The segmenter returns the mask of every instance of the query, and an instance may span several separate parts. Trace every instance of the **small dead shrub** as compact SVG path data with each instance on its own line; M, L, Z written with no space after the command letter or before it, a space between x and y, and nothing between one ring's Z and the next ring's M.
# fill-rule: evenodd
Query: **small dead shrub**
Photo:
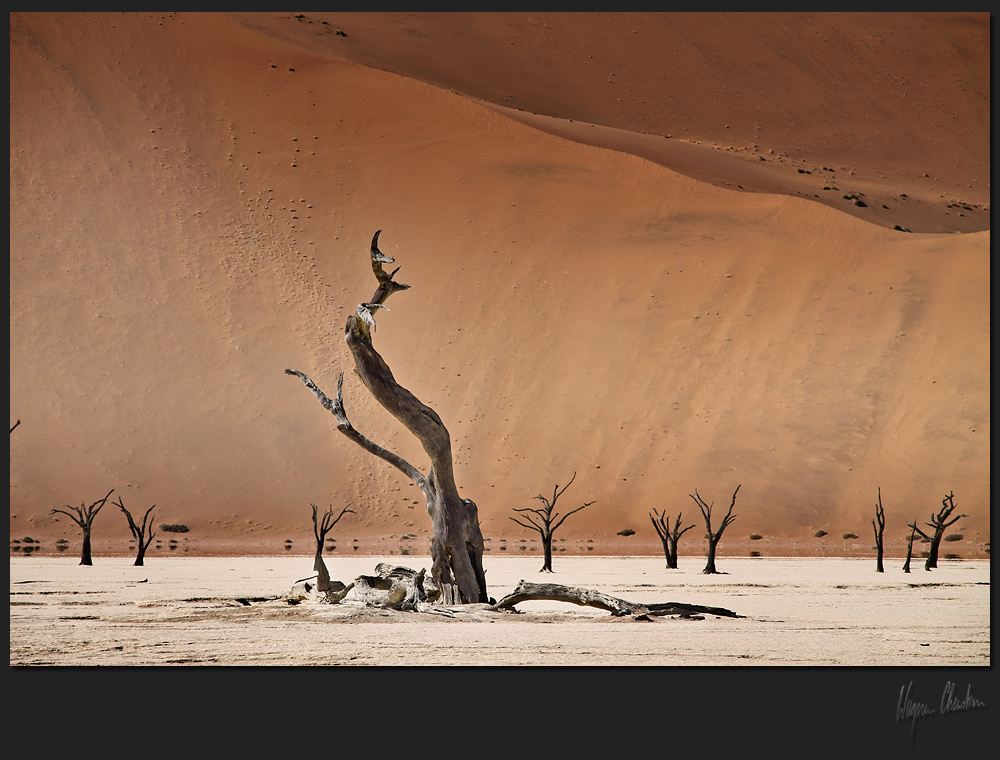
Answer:
M844 533L842 537L844 539L857 539L858 535L854 533L850 532L846 533Z
M821 529L816 531L813 535L813 537L820 538L824 537L827 533L827 532Z

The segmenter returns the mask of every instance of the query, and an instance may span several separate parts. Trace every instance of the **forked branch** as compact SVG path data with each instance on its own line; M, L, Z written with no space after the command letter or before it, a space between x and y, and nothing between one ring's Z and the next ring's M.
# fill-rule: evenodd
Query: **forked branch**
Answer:
M430 461L425 475L396 454L374 443L353 428L344 410L342 391L343 374L339 377L337 399L329 399L304 373L286 368L286 373L298 376L337 420L338 430L366 450L397 468L418 485L424 497L433 527L431 546L432 563L431 574L445 601L458 603L481 602L488 598L482 564L483 542L475 503L459 495L454 476L450 434L438 414L397 383L390 368L374 347L372 341L376 314L391 294L410 287L394 280L398 268L387 274L382 265L394 261L378 249L379 230L373 236L370 252L371 268L379 285L370 300L359 305L346 321L344 338L351 353L358 376L377 402L407 428L420 442Z
M156 505L152 505L143 516L141 525L137 524L130 512L124 506L121 495L115 503L126 516L130 530L137 543L137 554L135 562L135 566L144 566L144 554L155 536L151 519L151 514Z
M426 486L426 478L418 469L398 455L378 445L366 437L354 428L346 414L342 397L343 373L338 376L337 395L335 399L331 399L305 374L297 370L285 369L286 374L297 376L304 384L317 398L324 407L333 414L337 422L338 430L367 451L394 466L413 480L415 484L423 490Z
M703 571L704 575L717 573L715 562L716 549L724 531L735 519L732 513L737 494L741 486L737 486L733 494L731 504L717 531L713 531L711 521L711 513L713 504L706 504L697 491L691 497L698 505L704 518L706 525L708 545L708 551L706 567Z

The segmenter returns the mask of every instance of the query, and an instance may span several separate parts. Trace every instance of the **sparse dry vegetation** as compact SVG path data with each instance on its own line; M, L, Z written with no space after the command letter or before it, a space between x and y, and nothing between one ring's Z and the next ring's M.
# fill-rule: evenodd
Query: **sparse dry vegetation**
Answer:
M541 537L544 552L543 565L539 572L552 572L552 548L553 534L563 523L570 516L595 503L591 501L571 510L561 517L555 511L556 502L574 481L577 474L575 471L572 478L561 490L556 483L551 499L539 494L534 497L541 501L543 506L539 508L515 508L513 511L524 516L508 518L521 526L537 531Z
M742 485L738 485L733 494L731 503L727 512L720 524L717 531L713 531L711 521L711 513L713 504L706 504L695 489L695 494L690 495L699 507L704 518L707 532L708 550L706 567L702 572L706 574L714 574L718 572L715 563L716 549L724 531L736 518L732 514L737 494Z
M927 525L933 528L933 534L929 536L917 526L915 522L908 523L912 530L921 536L924 541L930 543L929 550L924 554L926 557L925 570L930 570L937 567L939 548L945 529L968 515L960 514L952 518L951 516L955 508L953 491L942 499L942 507L936 514L932 514L930 520Z
M114 490L113 488L105 497L87 506L84 501L80 507L71 507L65 504L65 509L53 508L51 514L62 514L68 516L81 528L82 536L81 565L89 566L93 564L92 557L92 528L94 520L99 512L107 502Z
M131 534L137 545L137 552L134 566L143 566L145 554L154 537L153 526L151 520L152 514L155 504L148 508L143 516L141 524L137 524L132 515L124 506L121 496L114 502L126 516Z
M669 526L669 517L665 513L659 513L655 508L649 517L661 541L666 560L667 569L678 569L678 543L683 534L695 526L692 524L682 529L680 528L682 513L677 514L672 530Z

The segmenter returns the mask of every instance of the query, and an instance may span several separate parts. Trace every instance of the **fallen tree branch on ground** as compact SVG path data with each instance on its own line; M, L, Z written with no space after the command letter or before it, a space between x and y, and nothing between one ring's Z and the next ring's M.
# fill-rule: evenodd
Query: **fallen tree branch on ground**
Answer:
M416 571L405 567L379 563L375 569L375 575L360 575L348 586L333 580L330 585L339 592L322 594L310 581L317 576L297 582L288 597L289 603L296 604L309 598L318 603L360 602L368 606L453 616L455 610L433 604L440 596L440 591L425 570ZM653 603L635 603L591 589L544 583L532 583L521 580L513 591L498 602L487 605L474 605L490 611L518 613L514 605L529 601L557 601L606 610L616 617L629 616L676 616L686 619L702 619L706 615L736 618L744 617L728 609L677 602Z
M589 606L609 611L614 616L637 615L646 614L655 616L676 615L687 617L703 614L734 618L743 617L727 609L673 602L645 604L631 602L590 589L552 584L532 583L521 580L515 590L490 607L495 610L514 611L515 605L527 601L539 601L544 600L566 602L583 606Z

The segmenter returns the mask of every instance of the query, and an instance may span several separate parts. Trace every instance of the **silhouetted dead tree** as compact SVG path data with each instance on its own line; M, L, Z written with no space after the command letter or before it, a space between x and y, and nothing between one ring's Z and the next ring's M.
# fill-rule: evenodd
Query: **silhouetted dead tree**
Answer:
M885 525L885 521L884 510L881 503L880 488L878 490L878 502L875 506L875 517L872 522L875 536L875 540L877 555L877 563L876 572L880 573L884 572L883 559L883 536Z
M66 509L52 508L51 514L59 513L68 516L81 528L83 536L83 544L80 564L89 566L93 565L92 558L92 549L91 538L93 521L110 497L114 490L113 488L103 499L99 500L87 507L84 501L80 507L72 507L65 505ZM72 512L66 510L74 510Z
M120 495L118 499L115 503L126 516L131 533L137 543L137 553L134 566L144 566L144 557L147 549L154 537L153 525L151 519L152 510L155 508L155 504L146 511L143 517L141 526L136 523L131 514L124 506Z
M15 428L20 425L21 421L18 419L15 423L15 424L10 427L10 434L12 434Z
M906 559L903 568L903 573L910 573L910 566L912 555L912 549L916 534L916 529L912 528L908 541Z
M536 530L541 536L544 554L543 565L539 572L552 572L552 546L553 534L569 516L596 502L588 502L565 514L562 518L557 520L558 515L554 510L558 498L565 492L575 479L576 471L573 476L567 484L560 490L558 484L555 485L552 498L548 500L540 494L534 497L544 503L542 508L528 508L514 509L513 511L524 514L526 522L514 517L509 518L517 524L530 529Z
M653 513L650 514L650 518L662 544L666 560L666 568L671 569L677 569L677 546L679 539L686 531L692 529L694 525L688 526L681 531L680 526L682 513L678 514L672 530L668 528L670 518L663 513L658 513L654 507Z
M696 490L694 495L690 495L698 505L706 522L708 546L707 564L702 574L714 574L718 572L715 565L716 548L726 527L735 521L732 511L735 504L736 496L741 486L740 484L734 492L730 506L717 531L713 532L711 524L711 512L713 504L709 505L704 502Z
M392 294L410 287L392 280L398 269L387 275L381 264L395 261L379 251L377 243L381 231L376 231L371 244L371 266L379 285L370 301L359 305L346 322L345 339L352 354L358 376L375 399L404 425L420 442L431 463L426 475L396 454L372 442L353 427L345 412L342 393L343 373L338 380L337 397L331 401L305 373L288 368L285 372L299 377L336 419L339 431L367 451L394 466L410 478L422 492L432 524L431 555L433 580L441 592L441 602L446 604L485 603L489 600L482 561L484 546L476 503L460 496L455 482L450 434L438 414L397 383L389 367L373 347L372 336L375 326L374 314Z
M939 548L945 529L967 515L961 514L956 516L950 520L948 520L955 508L953 501L953 492L945 496L942 500L942 507L937 514L931 514L930 522L926 524L934 529L933 535L929 536L913 523L907 524L922 537L930 542L929 552L925 565L925 570L930 570L937 567Z
M317 588L320 592L327 593L331 588L331 583L329 573L322 556L324 542L327 534L340 520L346 513L355 513L349 509L350 504L345 506L335 518L332 510L325 511L321 519L318 518L318 508L316 504L311 504L313 525L316 542L316 549L313 569L318 573Z

